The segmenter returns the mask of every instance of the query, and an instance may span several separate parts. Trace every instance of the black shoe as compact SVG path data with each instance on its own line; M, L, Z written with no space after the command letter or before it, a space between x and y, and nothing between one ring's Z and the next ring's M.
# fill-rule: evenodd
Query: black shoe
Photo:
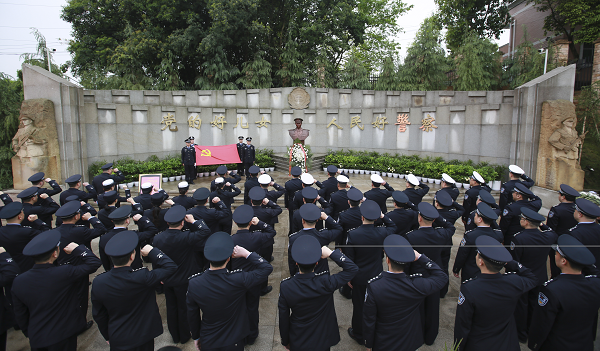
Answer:
M251 338L253 339L248 338L245 343L247 345L254 345L256 341L257 338Z
M528 343L527 342L527 337L524 338L522 337L517 338L519 339L519 343L524 344Z
M364 345L364 340L362 340L362 337L360 337L354 333L353 328L348 328L348 335L353 339L360 345Z
M270 260L268 260L269 263L273 261L274 261L274 256L272 256L271 255Z
M86 325L78 334L78 335L83 333L88 330L93 326L94 322L91 320L89 321L88 321Z
M272 286L267 286L267 287L262 289L260 293L261 296L264 296L269 293L273 290Z
M351 299L352 297L351 290L344 290L344 287L341 287L339 290L340 294L347 299Z
M161 285L155 288L156 293L160 295L160 294L164 294L164 288L162 284Z

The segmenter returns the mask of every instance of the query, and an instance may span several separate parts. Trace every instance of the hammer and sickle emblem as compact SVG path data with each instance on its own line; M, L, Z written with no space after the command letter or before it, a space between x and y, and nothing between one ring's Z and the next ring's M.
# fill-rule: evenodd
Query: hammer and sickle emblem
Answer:
M211 151L208 149L203 150L201 152L201 156L205 156L209 157L213 156L211 155Z

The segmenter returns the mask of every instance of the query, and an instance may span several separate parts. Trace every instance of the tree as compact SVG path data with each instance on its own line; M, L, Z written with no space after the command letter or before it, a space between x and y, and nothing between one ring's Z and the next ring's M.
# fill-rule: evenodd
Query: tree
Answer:
M246 89L262 89L271 88L272 84L271 71L271 64L267 61L263 59L263 53L259 51L255 56L253 61L247 62L242 65L242 76L235 83L240 84Z
M281 68L275 73L280 79L282 83L282 86L297 86L302 85L305 78L303 61L298 49L298 45L292 37L291 33L288 34L288 39L280 58Z
M66 67L60 67L52 62L51 55L52 53L47 46L46 38L35 28L31 28L31 34L33 34L37 42L36 53L25 53L20 56L24 63L37 66L48 70L49 66L49 59L50 61L50 66L51 72L57 75L62 77L64 72L66 72Z
M341 74L340 81L340 88L345 89L353 89L368 90L372 88L369 79L369 72L363 63L358 56L352 54L348 59Z
M402 90L437 90L444 89L447 78L446 74L449 70L444 50L441 45L441 30L435 18L430 17L425 19L417 33L415 40L408 49L404 63L399 69L398 75Z
M399 86L394 64L392 57L387 57L385 60L375 87L375 90L385 90L389 91L394 90L398 90Z
M469 31L474 31L480 37L499 39L500 33L510 22L510 17L508 6L513 0L435 0L438 7L438 14L440 22L443 26L447 28L446 38L447 46L453 50L459 47L467 35Z
M479 37L475 32L469 32L464 40L462 45L456 50L456 72L457 78L455 84L455 90L459 90L463 91L470 90L491 90L497 87L501 77L501 55L497 45L493 43L488 39Z
M12 139L18 130L20 109L23 98L23 86L21 80L16 80L4 73L0 73L0 166L0 189L4 189L12 187L12 169L11 158L14 154L12 147Z
M567 1L561 0L529 0L530 4L532 2L536 4L536 9L541 12L547 12L548 14L544 20L544 28L546 32L551 32L557 35L565 35L570 44L570 50L576 58L579 56L577 47L574 43L592 43L600 37L600 6L597 0L571 0Z

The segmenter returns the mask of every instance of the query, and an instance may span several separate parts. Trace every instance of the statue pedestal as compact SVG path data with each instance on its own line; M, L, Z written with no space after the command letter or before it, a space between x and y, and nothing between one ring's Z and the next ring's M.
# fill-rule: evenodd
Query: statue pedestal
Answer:
M545 158L543 159L538 159L537 184L538 186L554 190L559 191L561 183L571 185L574 189L583 190L585 172L574 162L568 162L569 160L558 158ZM543 168L539 166L543 164Z
M43 171L46 178L50 178L60 182L60 175L58 158L55 156L47 156L25 157L21 158L14 156L11 160L12 164L13 178L13 187L16 189L26 189L32 186L31 182L28 181L28 178L39 171Z

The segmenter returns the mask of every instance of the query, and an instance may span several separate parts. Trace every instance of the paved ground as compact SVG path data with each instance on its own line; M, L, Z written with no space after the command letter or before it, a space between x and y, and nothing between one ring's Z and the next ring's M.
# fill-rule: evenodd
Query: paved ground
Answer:
M274 249L273 273L269 276L269 284L273 286L273 291L260 299L260 316L259 337L254 345L245 347L249 351L280 351L284 349L280 341L278 325L278 314L277 303L280 281L289 276L287 265L287 247L288 217L285 209L276 227L277 233ZM456 300L460 283L459 279L451 276L449 292L445 298L441 300L440 309L440 325L439 334L433 346L423 346L419 350L423 351L444 350L446 344L451 346L453 339L454 318L456 309ZM351 300L345 299L337 291L334 295L335 305L341 340L332 350L343 351L365 350L364 346L360 346L348 336L347 331L351 324L352 308ZM193 341L185 344L174 344L167 328L166 321L166 311L164 295L157 295L157 301L163 321L164 334L155 339L155 349L169 345L175 345L184 350L194 350ZM96 325L78 337L79 350L110 350L108 346L99 332ZM8 333L8 351L29 350L28 342L21 332L10 329ZM363 191L370 189L370 180L368 175L354 175L350 178L354 185ZM464 232L463 224L458 221L456 232L453 239L454 243L450 268L453 264L453 258ZM276 171L272 175L281 186L289 179L286 173ZM400 179L386 178L397 191L405 188L404 181ZM210 181L216 177L200 178L193 187L208 187ZM176 193L176 182L164 183L164 188L171 194ZM312 174L320 180L324 180L327 176L322 172ZM92 249L98 253L98 238L92 242ZM333 263L329 263L333 273L339 272L339 268ZM439 186L432 184L430 194L434 193ZM91 303L88 312L88 319L91 319ZM102 266L91 278L103 271ZM521 350L527 350L526 345L521 345ZM283 208L283 196L279 202ZM598 341L595 350L600 350ZM431 201L429 194L425 199ZM388 203L388 208L394 207ZM236 201L237 205L242 202Z

